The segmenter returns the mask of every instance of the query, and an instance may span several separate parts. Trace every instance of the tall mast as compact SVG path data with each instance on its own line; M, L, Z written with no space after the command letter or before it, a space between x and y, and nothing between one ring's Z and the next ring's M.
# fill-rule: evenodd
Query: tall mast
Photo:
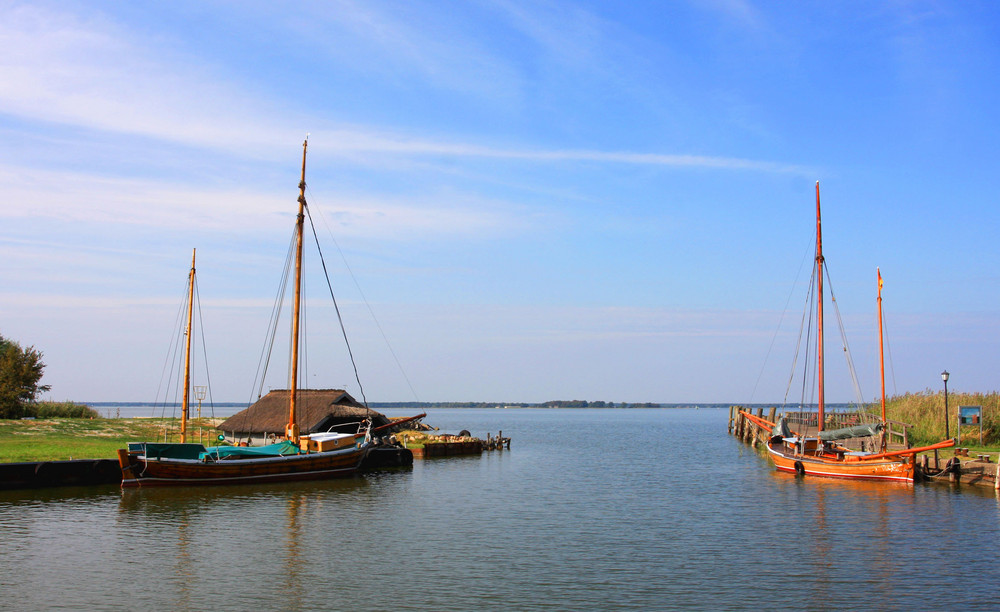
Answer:
M193 303L195 271L195 261L196 249L192 249L192 262L189 274L188 309L188 320L187 318L184 382L181 423L180 436L180 443L186 443L187 423L189 412L190 368L190 358L192 335Z
M881 414L883 425L886 421L886 405L885 386L884 363L883 319L881 289L882 291L883 281L879 270L877 267L878 289L878 317L879 335L880 351L879 349L880 361L881 393Z
M308 137L303 143L303 152L301 176L299 186L300 192L298 200L299 205L296 226L296 249L294 295L293 318L292 322L290 390L289 415L289 421L286 427L286 437L295 444L299 444L299 428L297 424L296 404L297 386L298 355L301 288L302 251L304 223L306 155Z
M817 301L818 305L817 312L817 331L818 339L817 350L818 362L817 366L818 384L818 431L822 431L824 427L825 414L824 377L824 336L823 323L824 319L823 310L823 284L824 262L822 250L819 182L816 181L816 207L817 211L816 230L817 235L816 246L817 292Z

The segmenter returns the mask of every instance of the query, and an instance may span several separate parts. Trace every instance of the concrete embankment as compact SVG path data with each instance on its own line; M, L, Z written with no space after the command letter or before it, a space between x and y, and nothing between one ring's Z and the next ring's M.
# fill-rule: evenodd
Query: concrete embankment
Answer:
M89 460L75 460L11 463L0 464L0 489L13 489L40 488L62 486L95 485L121 483L122 473L117 460L109 459L91 459Z

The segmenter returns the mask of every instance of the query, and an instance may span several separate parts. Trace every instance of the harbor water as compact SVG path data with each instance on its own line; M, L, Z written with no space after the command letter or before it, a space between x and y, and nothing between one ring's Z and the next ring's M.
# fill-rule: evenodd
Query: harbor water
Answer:
M776 609L996 609L995 585L1000 584L1000 501L992 490L925 484L856 483L805 478L776 472L766 459L726 434L727 409L431 409L425 421L451 433L466 429L481 437L501 431L512 439L511 450L419 461L412 468L335 481L239 487L120 490L117 486L0 492L0 609L118 610L123 609L385 610Z

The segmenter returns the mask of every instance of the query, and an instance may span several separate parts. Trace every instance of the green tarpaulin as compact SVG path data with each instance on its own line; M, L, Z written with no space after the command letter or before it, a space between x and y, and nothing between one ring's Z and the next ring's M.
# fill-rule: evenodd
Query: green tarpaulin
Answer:
M854 426L835 430L823 431L819 433L819 438L824 441L830 441L847 439L852 438L876 436L884 428L880 422L876 424L867 424Z
M277 456L299 454L301 451L299 447L288 441L282 441L274 444L258 447L223 446L210 447L198 457L202 459L209 458L214 459L232 457Z

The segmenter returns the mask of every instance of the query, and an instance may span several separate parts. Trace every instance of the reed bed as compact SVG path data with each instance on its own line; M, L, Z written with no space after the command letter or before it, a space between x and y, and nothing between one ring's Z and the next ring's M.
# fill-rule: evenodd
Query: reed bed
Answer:
M930 444L945 439L945 401L943 392L928 389L921 392L914 392L887 398L886 407L887 418L914 426L909 430L910 440L914 445ZM957 430L958 406L981 406L983 417L983 445L993 445L1000 442L1000 393L995 391L984 393L948 392L948 434L952 437L960 436ZM965 426L961 428L959 446L977 444L979 440L979 427ZM880 412L880 406L877 402L870 410L874 412Z

